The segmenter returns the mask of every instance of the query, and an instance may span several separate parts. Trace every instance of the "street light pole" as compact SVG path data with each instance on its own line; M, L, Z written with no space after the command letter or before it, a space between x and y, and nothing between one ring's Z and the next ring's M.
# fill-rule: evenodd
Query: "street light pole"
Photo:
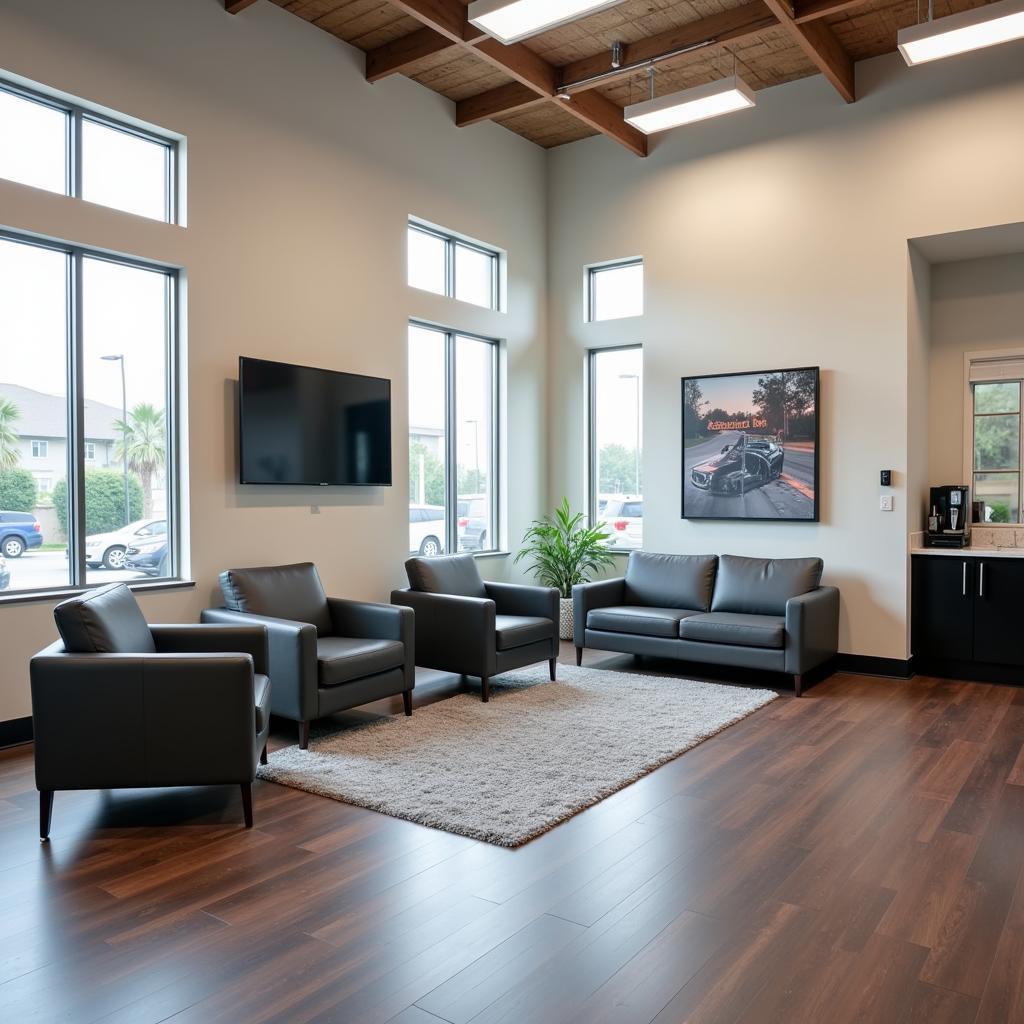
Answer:
M113 354L100 357L105 361L116 361L120 363L122 394L122 454L124 497L124 509L125 525L131 522L129 494L128 455L127 449L128 435L125 359L123 354Z
M619 374L620 380L631 380L635 382L635 388L636 396L635 400L636 416L635 441L635 497L640 497L640 443L641 421L640 394L640 375L633 373Z

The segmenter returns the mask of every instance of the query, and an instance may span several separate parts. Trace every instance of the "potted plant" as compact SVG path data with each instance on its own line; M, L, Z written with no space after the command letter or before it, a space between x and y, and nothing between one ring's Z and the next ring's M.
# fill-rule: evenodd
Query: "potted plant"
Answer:
M583 513L572 514L568 498L564 498L553 514L532 522L523 539L524 546L515 557L516 564L525 558L530 560L529 570L542 585L558 588L560 596L559 634L561 639L573 639L573 612L572 589L574 585L589 582L598 571L615 563L607 545L609 535L602 526L587 527Z

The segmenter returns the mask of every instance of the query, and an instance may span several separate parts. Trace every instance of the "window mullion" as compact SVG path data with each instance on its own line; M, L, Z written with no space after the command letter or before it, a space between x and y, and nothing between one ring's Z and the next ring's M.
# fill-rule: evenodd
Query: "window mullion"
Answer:
M445 332L446 362L445 424L446 444L446 468L445 472L446 504L446 553L451 554L458 553L458 491L456 398L456 350L455 333Z
M86 582L84 444L85 416L83 342L84 305L83 300L83 257L80 251L70 253L71 273L68 300L69 306L68 385L69 415L67 451L68 506L68 559L72 586L84 586Z

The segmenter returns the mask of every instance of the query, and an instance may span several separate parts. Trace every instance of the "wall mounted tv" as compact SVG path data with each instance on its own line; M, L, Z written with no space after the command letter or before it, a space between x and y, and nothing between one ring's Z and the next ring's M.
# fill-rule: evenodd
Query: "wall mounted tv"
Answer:
M391 443L391 384L390 380L245 357L239 360L240 483L257 484L390 486L392 482Z

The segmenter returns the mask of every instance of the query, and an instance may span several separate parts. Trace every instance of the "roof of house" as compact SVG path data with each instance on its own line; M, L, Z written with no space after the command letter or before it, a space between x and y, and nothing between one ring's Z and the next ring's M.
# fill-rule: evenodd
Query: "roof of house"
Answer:
M0 382L0 398L7 398L15 404L20 414L13 427L22 438L62 438L67 436L67 399L62 396L47 394L15 384ZM112 441L119 437L120 433L115 424L121 417L121 410L97 401L85 399L85 436L87 440Z

